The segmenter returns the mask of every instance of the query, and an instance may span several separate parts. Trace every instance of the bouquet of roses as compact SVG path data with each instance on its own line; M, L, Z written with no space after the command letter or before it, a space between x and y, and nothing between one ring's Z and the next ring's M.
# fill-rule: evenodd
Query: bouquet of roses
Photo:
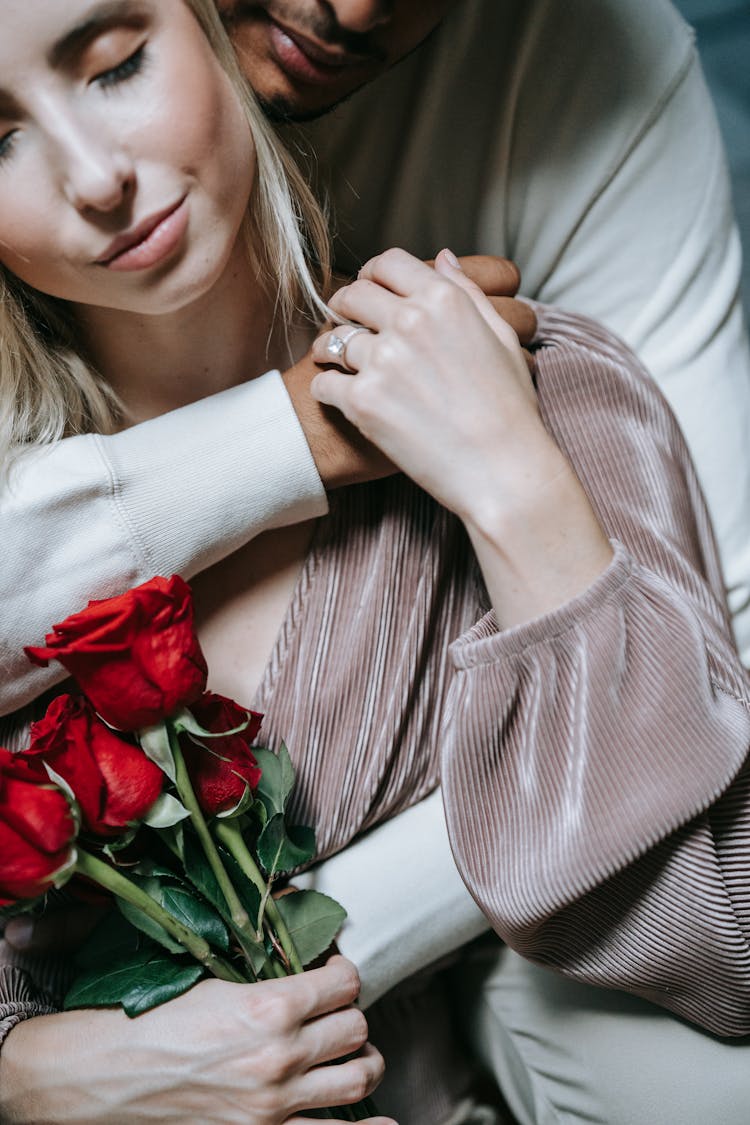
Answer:
M0 908L32 910L46 892L69 882L95 884L114 897L118 910L107 914L78 955L77 974L65 999L66 1008L120 1005L131 1018L183 993L206 975L243 983L300 972L330 946L346 915L341 905L323 894L305 889L276 899L272 890L281 876L313 859L316 843L312 829L287 824L286 809L296 776L288 753L253 746L263 717L207 690L207 666L194 631L191 588L178 577L156 578L117 597L95 602L54 628L43 647L26 649L29 659L42 665L57 659L74 678L78 691L56 697L43 718L32 725L29 747L15 755L0 747ZM334 1111L352 1121L374 1113L371 1103Z

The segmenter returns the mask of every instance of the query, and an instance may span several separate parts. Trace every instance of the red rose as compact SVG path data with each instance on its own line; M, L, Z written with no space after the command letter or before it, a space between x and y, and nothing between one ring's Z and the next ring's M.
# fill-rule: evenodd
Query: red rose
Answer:
M67 798L61 790L50 783L45 773L22 755L13 754L0 747L0 906L37 897L47 891L54 883L55 877L73 858L76 826Z
M189 586L178 575L168 579L157 577L117 597L90 602L87 608L53 627L53 632L46 637L47 647L29 647L25 650L32 662L45 666L52 659L58 660L74 677L99 714L112 726L122 730L135 730L155 724L197 699L205 688L207 673L206 663L194 630L192 598Z
M48 764L71 788L79 805L86 829L97 834L110 835L142 819L160 795L164 781L163 773L140 748L127 742L112 731L100 720L86 699L62 695L51 703L44 718L32 725L30 749L25 753Z
M198 745L191 737L184 735L180 739L183 754L194 790L204 813L211 816L231 810L237 806L248 788L254 792L260 779L261 771L249 746L257 737L262 721L262 715L244 710L232 700L207 691L190 709L199 724L206 730L215 733L231 730L250 720L243 732L220 739L212 739Z

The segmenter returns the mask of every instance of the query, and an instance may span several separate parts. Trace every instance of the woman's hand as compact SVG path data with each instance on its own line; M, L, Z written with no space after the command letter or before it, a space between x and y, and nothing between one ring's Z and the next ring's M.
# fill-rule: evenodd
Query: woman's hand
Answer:
M368 262L355 282L339 290L329 303L337 313L373 330L350 337L346 347L346 363L357 373L352 377L329 369L316 377L311 390L318 400L336 407L392 461L443 504L468 521L477 508L495 499L501 474L524 482L525 472L513 451L527 449L529 436L546 449L552 445L539 419L531 379L516 335L477 286L452 261L452 256L444 251L437 257L434 270L402 250L391 250ZM317 340L312 353L319 363L333 363L327 348L332 332L326 332ZM352 331L346 327L332 330L344 338Z
M114 1010L89 1010L35 1018L18 1025L9 1035L0 1057L0 1121L11 1123L112 1123L132 1125L170 1121L200 1125L303 1125L304 1110L355 1103L371 1093L383 1075L381 1055L367 1043L367 1025L363 1013L353 1006L360 985L354 964L336 956L322 968L293 977L244 986L212 980L202 982L185 995L133 1020ZM322 1065L355 1052L359 1053L348 1061Z
M438 255L434 270L402 250L390 250L368 262L355 282L338 291L329 303L338 314L370 330L363 332L344 326L322 334L312 351L319 364L337 362L354 374L328 369L317 376L310 390L319 401L335 407L408 476L463 520L474 546L499 621L505 626L518 624L552 610L584 590L611 561L611 547L572 468L542 423L531 378L516 336L447 250ZM330 349L332 338L345 342L337 357Z
M381 452L365 440L359 430L338 412L328 410L310 395L310 385L319 369L308 353L282 376L325 487L329 490L349 484L372 480L394 473L394 467ZM511 261L487 255L475 255L461 259L461 266L467 276L478 285L498 314L510 324L525 345L530 343L536 331L536 316L529 305L513 298L519 287L520 277L518 269ZM524 353L526 360L531 363L529 353Z

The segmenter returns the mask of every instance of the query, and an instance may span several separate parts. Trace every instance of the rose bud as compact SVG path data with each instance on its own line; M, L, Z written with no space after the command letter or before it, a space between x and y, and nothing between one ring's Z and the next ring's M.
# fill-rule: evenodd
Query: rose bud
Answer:
M84 825L89 831L101 835L111 835L141 820L162 793L164 774L145 754L141 748L124 740L104 724L85 698L62 695L53 700L43 718L31 726L31 746L26 753L47 764L71 789L80 808Z
M121 730L136 730L156 724L197 699L205 688L207 675L206 663L194 630L192 596L189 586L177 575L169 579L157 577L116 597L90 602L87 608L53 627L53 632L46 637L46 647L27 647L25 651L32 662L45 666L55 658L72 674L95 709L109 725Z
M76 824L66 795L50 782L45 773L27 760L25 754L13 754L0 747L0 906L36 898L50 889L68 866L72 867L75 855Z
M249 746L258 736L263 715L243 709L231 699L207 691L190 709L196 720L205 730L215 733L232 730L247 722L244 731L219 739L211 739L201 743L198 736L182 735L180 741L183 755L194 790L203 812L210 816L226 814L237 808L248 791L254 792L260 779L261 771Z

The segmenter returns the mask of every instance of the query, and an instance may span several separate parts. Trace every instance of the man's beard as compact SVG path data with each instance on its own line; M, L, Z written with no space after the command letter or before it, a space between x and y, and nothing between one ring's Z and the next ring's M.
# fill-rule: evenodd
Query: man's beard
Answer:
M364 86L368 83L364 81L361 85L343 95L331 103L312 110L304 110L296 108L293 103L282 95L278 95L270 99L265 99L256 94L259 105L267 119L275 125L295 124L301 124L317 120L327 115L346 102Z

